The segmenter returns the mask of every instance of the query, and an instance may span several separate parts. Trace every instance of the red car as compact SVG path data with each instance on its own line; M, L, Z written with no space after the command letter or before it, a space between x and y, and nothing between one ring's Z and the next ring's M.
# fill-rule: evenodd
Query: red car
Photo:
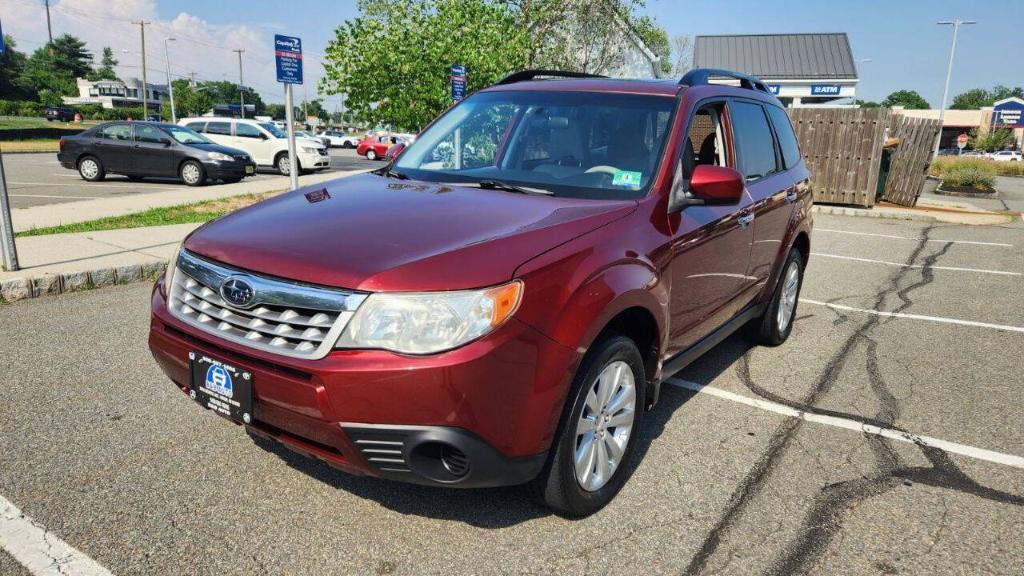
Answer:
M547 505L565 516L584 517L609 502L625 482L647 412L657 401L662 382L743 325L755 341L772 346L783 343L791 332L810 245L811 181L786 112L760 80L731 72L698 69L675 81L640 82L527 70L477 92L436 120L393 162L380 170L286 193L207 224L188 236L153 292L150 349L170 380L201 405L289 448L351 473L431 485L477 487L534 482ZM739 79L740 87L709 83L714 75Z
M398 137L385 135L383 136L369 135L357 144L356 153L370 160L385 159L389 149L401 141Z

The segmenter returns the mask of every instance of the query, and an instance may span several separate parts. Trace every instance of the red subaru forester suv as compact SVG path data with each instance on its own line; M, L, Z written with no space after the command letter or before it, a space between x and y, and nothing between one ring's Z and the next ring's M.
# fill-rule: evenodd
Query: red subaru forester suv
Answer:
M566 516L585 516L609 502L625 482L645 414L657 401L660 383L743 325L758 342L778 346L790 335L809 250L812 199L809 175L785 110L760 80L729 71L697 69L676 82L621 80L554 71L520 71L469 97L435 121L383 169L287 193L208 223L186 239L152 294L151 351L167 375L191 398L259 435L348 472L402 481L456 487L479 487L533 482L549 507Z

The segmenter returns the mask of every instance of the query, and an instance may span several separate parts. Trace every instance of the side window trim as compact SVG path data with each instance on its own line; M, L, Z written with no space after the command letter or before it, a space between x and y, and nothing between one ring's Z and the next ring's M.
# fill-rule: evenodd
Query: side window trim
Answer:
M719 125L716 130L721 130L724 141L722 143L726 152L720 160L724 160L726 166L735 169L737 165L732 133L732 124L730 118L730 112L728 108L730 98L721 96L712 97L699 101L693 106L682 127L677 145L678 152L675 159L676 165L680 167L686 148L686 140L689 139L691 127L696 116L699 111L709 106L722 105L723 111L715 110Z

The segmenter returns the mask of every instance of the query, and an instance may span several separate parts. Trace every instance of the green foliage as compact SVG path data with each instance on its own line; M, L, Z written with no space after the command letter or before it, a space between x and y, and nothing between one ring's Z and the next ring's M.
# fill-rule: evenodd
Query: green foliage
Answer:
M1018 87L1011 88L1003 85L997 85L991 90L979 88L972 89L955 96L951 105L951 109L973 110L985 107L991 106L997 101L1012 97L1024 98L1024 88Z
M28 117L41 116L45 110L45 106L40 103L26 100L0 100L0 116L24 116Z
M943 186L952 187L967 187L982 191L989 191L994 190L996 172L993 166L985 165L980 163L975 165L965 165L967 164L956 165L948 169L942 177Z
M83 41L71 35L64 34L35 51L28 59L24 69L17 82L24 90L40 96L46 90L58 97L77 95L76 77L86 78L92 71L92 55L87 50Z
M10 35L4 35L5 52L0 57L0 99L8 99L13 100L29 98L33 96L32 92L24 88L18 81L26 66L27 58L25 54L16 50L16 42Z
M881 107L887 107L902 106L907 109L931 109L928 103L918 92L911 90L898 90L888 95L881 103Z
M109 46L103 48L100 66L89 73L88 79L93 81L102 80L118 80L114 67L118 65L118 61L114 58L112 50Z
M271 117L276 120L282 120L286 118L286 107L282 104L272 103L265 106L264 114Z
M982 157L943 156L934 159L929 168L929 175L934 177L943 178L951 171L970 168L988 174L1003 176L1024 176L1024 162L998 162Z
M673 48L666 31L662 28L651 18L645 15L636 20L633 26L634 30L643 42L654 54L660 58L659 64L661 74L667 75L673 73Z
M513 69L524 68L529 54L530 40L528 32L518 24L515 15L508 6L484 0L361 0L359 4L361 15L340 25L326 50L325 75L319 89L329 94L347 93L347 108L358 118L372 125L387 124L401 131L418 131L451 104L449 70L452 63L464 64L467 69L467 91L471 92L491 84Z
M1007 145L1014 141L1014 136L1012 130L1005 128L980 130L979 128L972 128L969 133L969 145L972 149L990 152L1001 150L1007 147Z
M877 102L871 101L861 101L857 103L863 108L880 108L881 104Z
M306 102L306 113L310 116L319 118L322 122L326 122L330 115L323 107L321 99L316 99ZM300 120L305 121L305 117Z

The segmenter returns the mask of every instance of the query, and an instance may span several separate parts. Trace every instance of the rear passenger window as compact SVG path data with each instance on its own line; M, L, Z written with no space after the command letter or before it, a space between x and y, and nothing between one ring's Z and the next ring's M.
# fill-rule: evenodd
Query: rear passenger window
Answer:
M747 181L756 180L777 171L774 140L764 111L761 105L744 102L734 102L729 105L736 151L741 172Z
M207 125L206 132L207 134L220 135L230 135L231 132L230 127L230 123L226 122L209 122Z
M784 165L787 170L792 168L798 164L801 158L801 155L797 139L794 133L791 121L787 113L782 109L775 106L766 106L776 133L781 151Z
M186 124L186 127L198 133L205 133L205 128L206 122L193 122Z
M101 138L105 139L123 141L127 141L131 140L131 126L127 124L115 124L103 128L100 134Z

